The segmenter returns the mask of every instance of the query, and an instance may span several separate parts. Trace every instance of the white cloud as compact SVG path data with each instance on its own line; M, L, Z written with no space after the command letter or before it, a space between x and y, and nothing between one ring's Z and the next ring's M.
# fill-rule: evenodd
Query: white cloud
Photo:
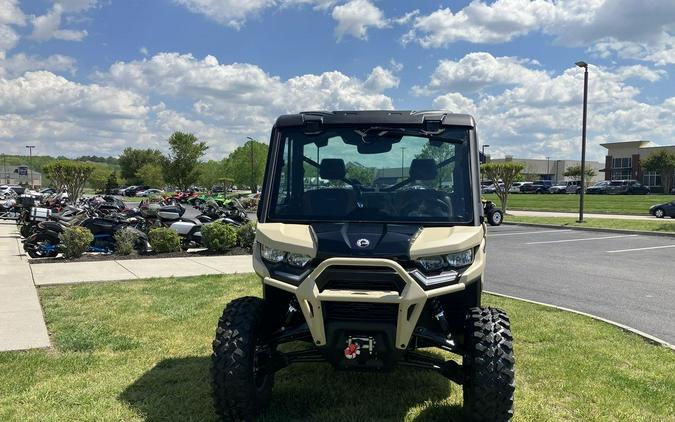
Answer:
M423 87L413 86L413 91L419 95L451 90L463 92L478 91L489 87L502 86L510 86L522 84L538 79L547 77L545 71L527 68L528 61L512 57L495 57L486 52L474 52L466 55L458 61L446 60L441 60L431 76L429 83Z
M350 35L356 38L363 39L367 39L367 32L369 27L378 28L383 28L387 26L388 22L383 12L368 0L350 0L348 3L335 7L332 12L332 18L338 22L335 32L339 41L346 35Z
M84 30L60 29L61 20L64 13L64 8L60 3L56 3L49 12L44 15L32 17L31 21L33 25L33 31L29 38L39 41L46 41L52 39L59 39L69 41L82 41L86 36L88 31Z
M55 72L66 72L74 75L76 68L76 62L74 58L58 54L53 55L43 58L23 53L17 53L5 59L0 59L0 77L13 77L21 75L25 72L36 70L47 70Z
M29 72L13 79L0 79L0 148L6 151L18 151L25 142L36 143L42 153L71 155L88 153L117 154L126 146L142 145L146 147L166 148L165 140L174 130L188 130L210 144L209 156L220 159L249 136L265 139L274 120L278 115L310 109L392 109L393 101L383 92L398 85L394 71L378 65L362 80L337 71L301 75L285 80L266 72L258 66L242 63L220 64L215 57L209 56L199 60L190 55L163 53L144 60L116 63L105 72L95 74L96 84L77 83L47 71Z
M242 26L248 16L257 14L263 10L276 4L276 0L248 0L244 1L236 0L174 0L179 4L185 7L192 12L202 14L213 20L224 25L239 29Z
M12 49L17 43L20 37L12 26L21 26L25 25L25 16L18 6L18 2L15 0L0 0L0 59L4 58L6 52Z
M508 154L527 157L552 156L558 158L575 158L579 156L583 78L583 70L572 67L555 76L527 65L528 61L514 59L520 68L515 74L534 75L523 78L514 76L512 65L492 67L490 72L457 71L456 66L450 66L451 72L438 76L440 65L430 77L430 85L435 80L445 81L432 86L434 91L442 93L433 99L434 107L474 114L478 122L481 140L491 145L492 156ZM661 102L649 103L640 99L640 90L628 82L637 77L647 81L656 81L667 75L662 71L640 66L625 66L612 69L591 66L589 73L589 158L601 160L606 151L598 145L603 142L643 139L649 139L659 143L671 143L675 133L675 121L671 118L675 99L667 99ZM473 67L480 69L487 63L494 63L493 58L481 55L483 63L475 62ZM453 63L461 63L465 58ZM475 85L478 80L483 85Z
M539 32L553 36L557 44L573 47L588 47L592 51L605 56L616 53L619 57L646 60L661 64L675 63L675 3L670 1L598 0L500 0L490 3L480 0L473 0L468 6L454 12L449 8L439 9L427 15L415 17L412 28L403 38L403 43L416 42L426 48L442 47L458 41L465 41L473 43L504 43L532 32Z

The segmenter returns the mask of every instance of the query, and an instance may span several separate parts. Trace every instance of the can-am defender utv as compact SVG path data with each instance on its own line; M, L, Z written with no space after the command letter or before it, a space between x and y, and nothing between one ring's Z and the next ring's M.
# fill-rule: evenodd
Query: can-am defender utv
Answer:
M361 111L357 112L309 112L278 117L272 131L253 254L253 265L263 284L263 298L245 297L229 302L219 321L212 356L212 385L216 411L227 420L252 420L269 403L275 372L293 363L326 361L339 370L388 370L399 364L432 370L463 386L463 410L466 420L495 421L509 420L513 415L514 359L509 319L502 310L480 307L486 257L486 229L479 189L478 150L474 119L467 115L438 112ZM424 348L436 348L462 356L462 364L420 351ZM306 348L280 351L281 344L305 341Z

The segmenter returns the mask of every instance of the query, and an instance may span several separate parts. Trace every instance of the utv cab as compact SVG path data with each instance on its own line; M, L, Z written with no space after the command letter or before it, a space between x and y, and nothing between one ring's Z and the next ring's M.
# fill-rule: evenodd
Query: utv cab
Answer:
M339 370L386 371L401 365L434 371L463 386L465 419L497 422L513 417L514 361L509 319L502 310L480 307L486 259L486 219L480 196L478 142L472 116L442 112L364 111L356 112L309 112L279 117L272 130L253 253L253 266L262 280L263 298L247 297L229 302L219 321L212 356L213 393L218 414L226 420L252 420L269 404L275 372L289 365L304 362L327 362ZM420 349L434 348L462 356L462 365L437 353Z

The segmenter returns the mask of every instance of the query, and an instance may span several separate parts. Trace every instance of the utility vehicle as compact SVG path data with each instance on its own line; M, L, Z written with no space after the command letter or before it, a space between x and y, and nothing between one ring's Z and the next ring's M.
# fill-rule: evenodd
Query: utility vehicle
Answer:
M270 401L275 373L289 364L326 361L339 370L387 371L399 365L431 370L463 386L463 410L466 420L495 421L509 420L513 415L514 360L509 318L502 310L480 306L486 259L486 223L480 196L478 147L474 119L468 115L439 112L377 111L341 112L307 112L279 117L272 129L253 252L253 267L262 280L264 298L246 297L229 302L218 323L212 357L212 389L217 413L226 420L253 420ZM450 354L460 355L462 364L457 363Z

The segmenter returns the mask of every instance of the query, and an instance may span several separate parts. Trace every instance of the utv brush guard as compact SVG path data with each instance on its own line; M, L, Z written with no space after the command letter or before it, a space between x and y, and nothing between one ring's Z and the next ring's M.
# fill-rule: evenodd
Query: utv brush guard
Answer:
M508 420L513 416L514 368L512 337L508 318L502 310L480 307L486 260L486 214L480 199L477 139L473 117L443 112L372 112L312 112L279 117L272 132L253 252L253 266L263 283L263 298L245 297L229 303L220 318L213 346L212 387L216 411L225 420L253 420L269 405L275 372L292 364L326 362L339 370L386 371L402 366L430 370L464 387L464 415L467 420L494 421ZM448 357L448 353L461 357L462 364Z

